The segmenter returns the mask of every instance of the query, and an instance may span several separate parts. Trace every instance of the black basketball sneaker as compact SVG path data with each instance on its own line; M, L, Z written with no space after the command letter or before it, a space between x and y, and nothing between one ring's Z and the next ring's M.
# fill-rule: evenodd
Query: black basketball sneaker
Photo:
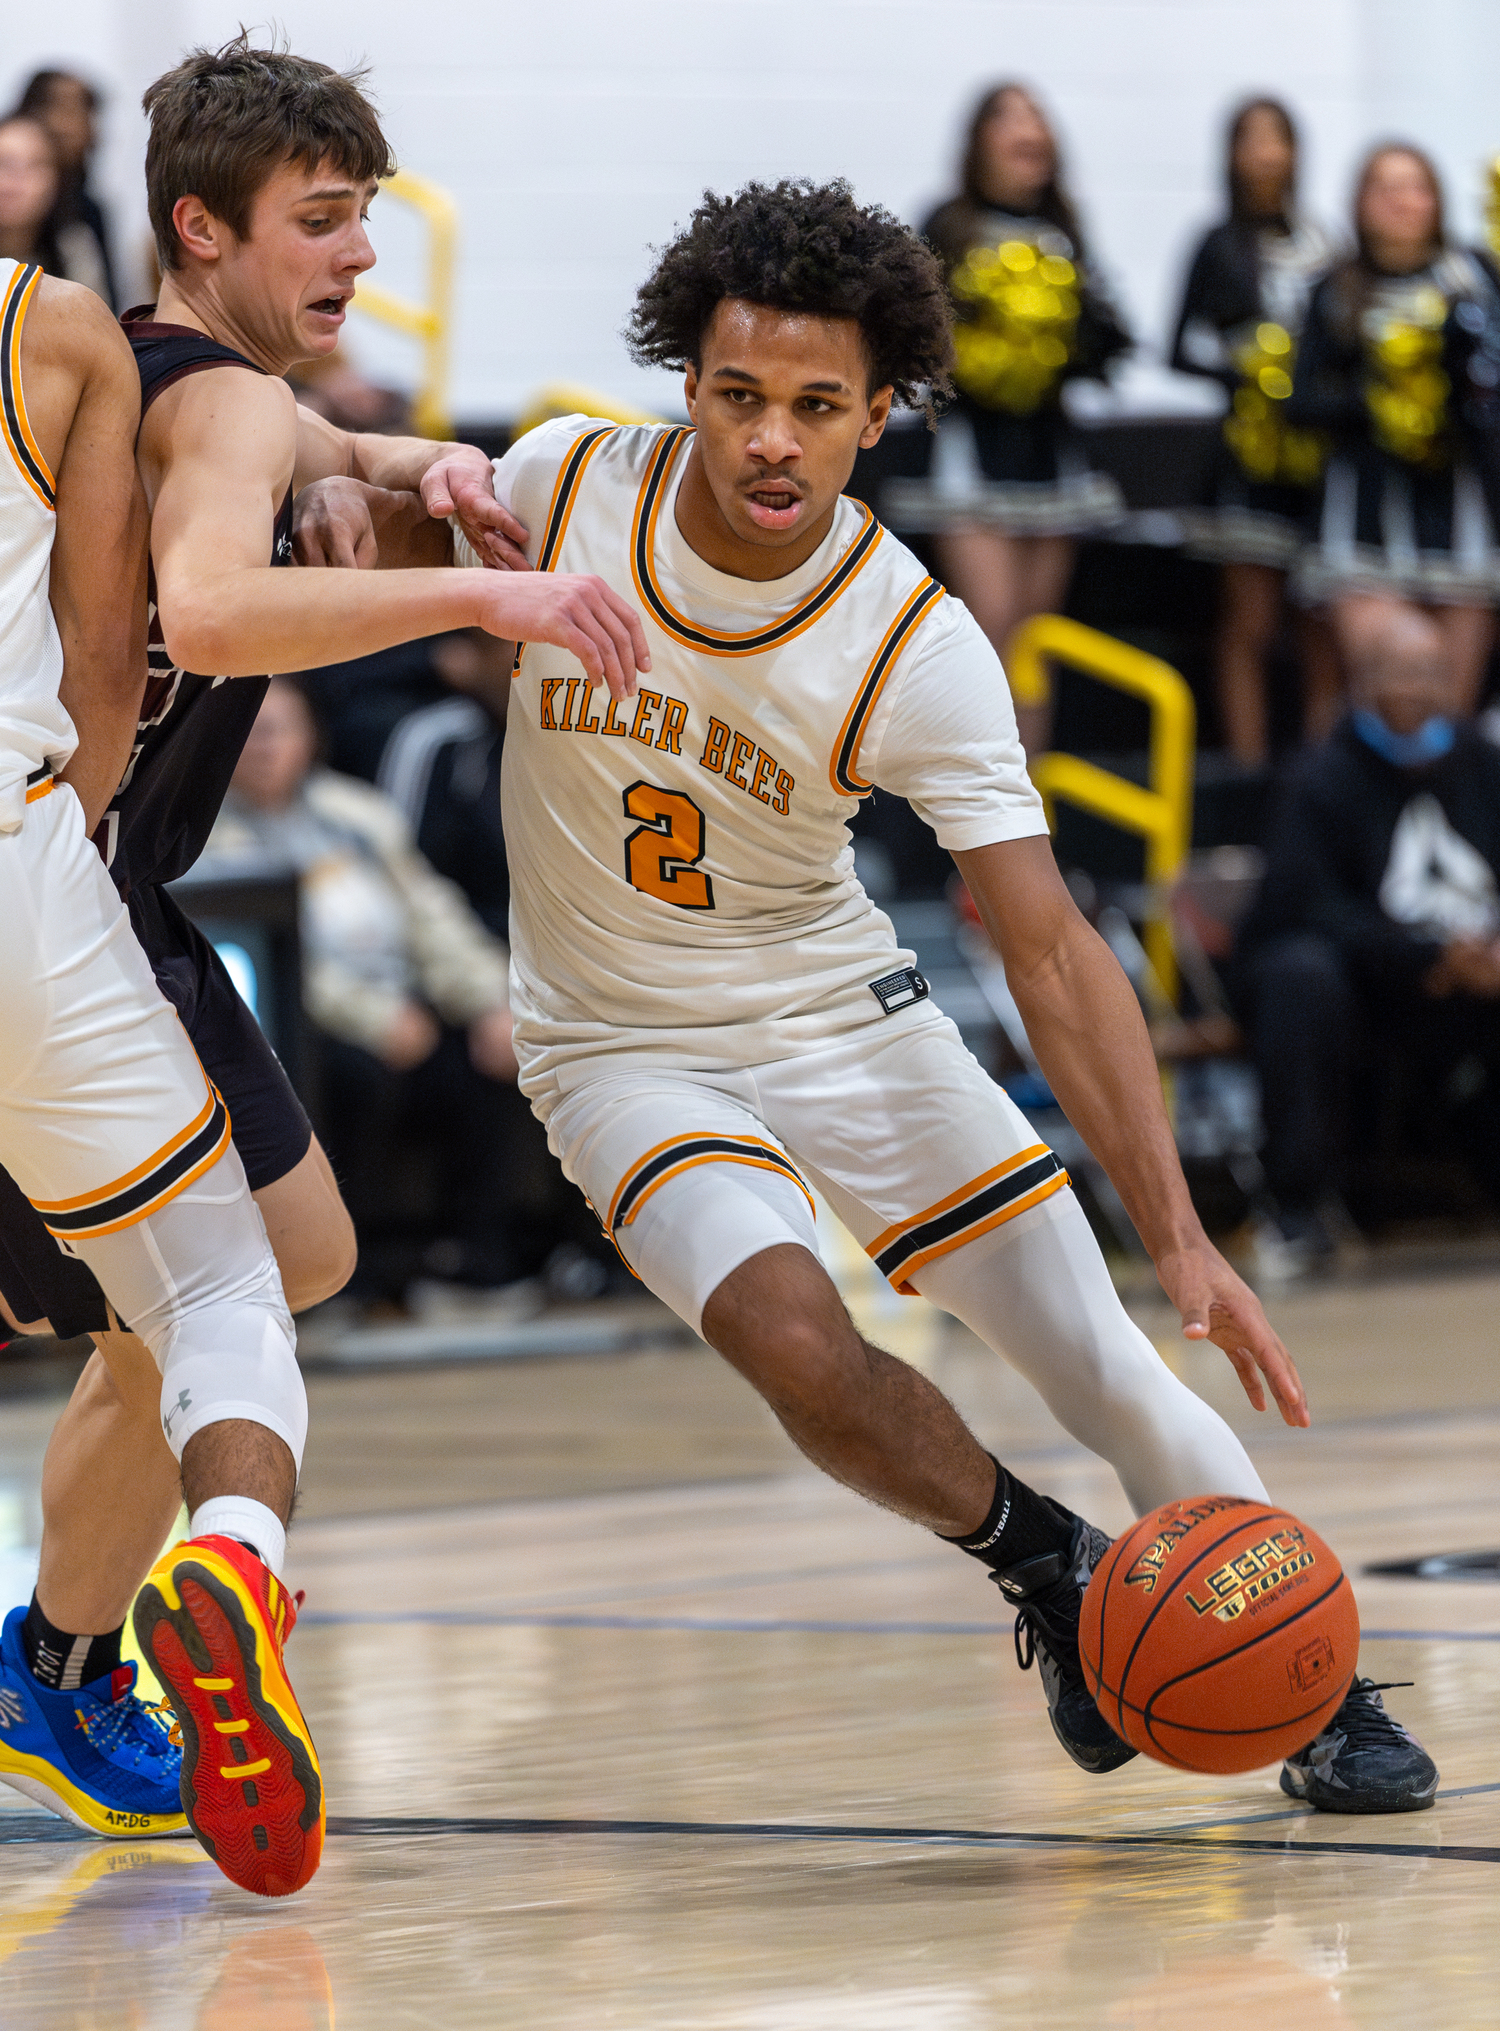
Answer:
M1380 1814L1423 1810L1434 1804L1439 1777L1436 1765L1406 1728L1386 1713L1379 1693L1393 1687L1356 1677L1335 1715L1310 1744L1284 1762L1279 1784L1286 1794L1322 1810L1342 1814Z
M1024 1672L1036 1661L1046 1696L1052 1729L1067 1754L1080 1768L1098 1775L1120 1767L1139 1753L1112 1732L1087 1689L1078 1649L1078 1628L1082 1597L1092 1573L1111 1543L1109 1536L1075 1515L1068 1550L1033 1556L989 1575L1016 1609L1015 1640L1017 1663Z

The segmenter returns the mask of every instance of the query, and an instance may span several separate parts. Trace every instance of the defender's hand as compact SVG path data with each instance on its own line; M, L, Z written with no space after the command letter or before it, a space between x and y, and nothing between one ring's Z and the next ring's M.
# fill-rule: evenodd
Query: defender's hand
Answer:
M1228 1356L1253 1407L1262 1412L1267 1406L1262 1377L1270 1388L1285 1424L1299 1428L1311 1424L1305 1392L1292 1359L1267 1320L1257 1297L1208 1241L1166 1253L1155 1265L1161 1286L1182 1315L1184 1338L1211 1341Z
M441 457L424 474L420 484L421 497L430 516L445 519L456 512L463 533L479 557L492 568L528 573L531 568L524 551L528 533L524 525L495 499L492 464L476 447L459 445Z
M636 694L639 674L649 674L651 662L641 622L634 609L598 576L545 573L468 574L481 580L479 622L487 631L503 639L552 643L571 652L580 662L591 685L603 681L614 699L622 700Z
M353 479L335 476L312 483L298 494L294 503L293 552L298 566L355 569L375 569L379 552L372 497L384 491Z

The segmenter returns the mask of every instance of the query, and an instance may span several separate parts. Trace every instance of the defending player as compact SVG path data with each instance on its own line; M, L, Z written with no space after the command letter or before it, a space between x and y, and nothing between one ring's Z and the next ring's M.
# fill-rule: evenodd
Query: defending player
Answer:
M1288 1425L1309 1421L1297 1372L1254 1297L1207 1240L1187 1194L1134 994L1059 879L997 659L966 612L841 488L897 401L945 384L951 348L937 265L911 234L841 186L779 185L706 200L641 291L628 335L639 361L682 367L693 430L566 419L525 435L496 469L496 496L526 524L537 569L595 572L642 604L655 674L630 705L600 704L554 649L523 652L507 732L502 795L512 878L512 997L523 1082L559 1155L635 1271L762 1393L800 1449L837 1479L979 1558L1017 1609L1018 1657L1039 1657L1053 1728L1077 1764L1101 1772L1128 1759L1085 1691L1075 1645L1079 1599L1106 1537L996 1464L929 1381L856 1334L816 1253L810 1185L820 1189L892 1283L946 1308L1030 1378L1064 1426L1114 1466L1136 1511L1199 1491L1265 1495L1239 1440L1169 1369L1123 1311L1061 1164L969 1054L855 877L844 820L875 784L908 798L953 854L997 947L1048 1081L1118 1187L1189 1337L1220 1345L1258 1409L1268 1386ZM1430 1803L1436 1769L1359 1680L1337 1720L1283 1780L1315 1805L1389 1811Z
M348 1274L348 1226L330 1174L287 1082L210 949L161 890L197 857L265 688L251 673L318 663L464 623L557 642L620 693L644 653L638 622L604 586L516 577L465 581L438 569L363 581L288 572L292 486L336 471L423 494L416 512L434 562L449 554L444 515L457 504L475 541L503 556L514 522L493 501L488 463L472 448L350 437L299 411L279 375L295 361L332 350L358 275L374 262L362 218L390 156L373 111L352 80L286 54L248 49L243 37L214 56L201 51L151 88L148 192L165 278L154 316L127 319L139 373L140 459L150 498L154 599L150 672L135 745L98 834L142 942L230 1108L251 1180L302 1304L316 1301ZM101 1291L14 1195L6 1201L0 1285L19 1317L94 1332L112 1377L88 1376L49 1448L47 1526L38 1596L8 1621L5 1668L39 1719L24 1770L0 1739L0 1774L100 1831L113 1830L121 1789L139 1805L137 1774L105 1769L78 1744L72 1688L119 1662L120 1619L176 1509L139 1341L112 1331ZM266 1891L294 1889L316 1866L322 1803L314 1751L278 1663L293 1611L257 1560L226 1540L210 1554L188 1547L224 1596L224 1643L206 1688L177 1558L159 1565L136 1618L144 1644L167 1621L152 1651L186 1738L183 1796L194 1825L235 1880ZM258 1457L258 1510L233 1528L278 1567L306 1420L300 1381L290 1360L264 1417L246 1410L239 1442ZM269 1691L226 1752L224 1711L250 1699L240 1650L258 1641ZM200 1386L190 1405L168 1390L162 1404L174 1449L222 1412ZM167 1818L166 1768L156 1771L155 1818ZM100 1277L120 1317L139 1317Z

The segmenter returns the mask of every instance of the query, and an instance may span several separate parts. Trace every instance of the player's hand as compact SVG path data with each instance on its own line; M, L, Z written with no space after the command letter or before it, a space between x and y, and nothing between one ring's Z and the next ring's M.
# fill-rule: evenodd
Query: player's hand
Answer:
M1487 999L1500 998L1500 941L1458 936L1446 945L1440 958L1428 972L1423 983L1427 993L1434 998L1443 998L1456 992Z
M500 1083L514 1084L518 1078L519 1066L513 1040L513 1019L508 1006L487 1011L469 1026L468 1035L469 1056L474 1068L483 1075Z
M413 1069L426 1061L436 1049L441 1038L441 1027L430 1011L418 1003L408 1000L397 1009L375 1053L387 1068L398 1073Z
M379 551L371 496L382 491L348 477L330 477L313 483L301 490L294 503L293 552L298 566L352 569L375 569Z
M477 447L460 445L440 457L421 478L420 494L430 516L444 519L455 513L465 537L484 563L493 568L521 572L532 570L524 549L529 534L524 525L495 499L492 464Z
M1285 1424L1298 1428L1311 1424L1305 1391L1289 1353L1267 1320L1258 1299L1217 1250L1205 1240L1196 1245L1165 1253L1156 1264L1158 1280L1182 1317L1184 1338L1195 1341L1210 1340L1228 1356L1254 1409L1267 1409L1265 1386L1267 1382Z
M480 586L480 624L489 632L505 640L546 642L570 651L579 660L591 685L603 681L613 698L620 700L636 695L639 674L650 674L651 661L640 619L634 609L601 578L591 575L545 573L487 575Z

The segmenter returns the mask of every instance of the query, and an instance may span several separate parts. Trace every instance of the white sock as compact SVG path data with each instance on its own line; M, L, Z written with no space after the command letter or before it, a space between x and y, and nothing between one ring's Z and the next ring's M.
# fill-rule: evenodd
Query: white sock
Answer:
M284 1568L287 1530L270 1508L249 1497L227 1495L208 1499L192 1513L189 1522L190 1536L222 1535L249 1543L271 1571L280 1577Z

